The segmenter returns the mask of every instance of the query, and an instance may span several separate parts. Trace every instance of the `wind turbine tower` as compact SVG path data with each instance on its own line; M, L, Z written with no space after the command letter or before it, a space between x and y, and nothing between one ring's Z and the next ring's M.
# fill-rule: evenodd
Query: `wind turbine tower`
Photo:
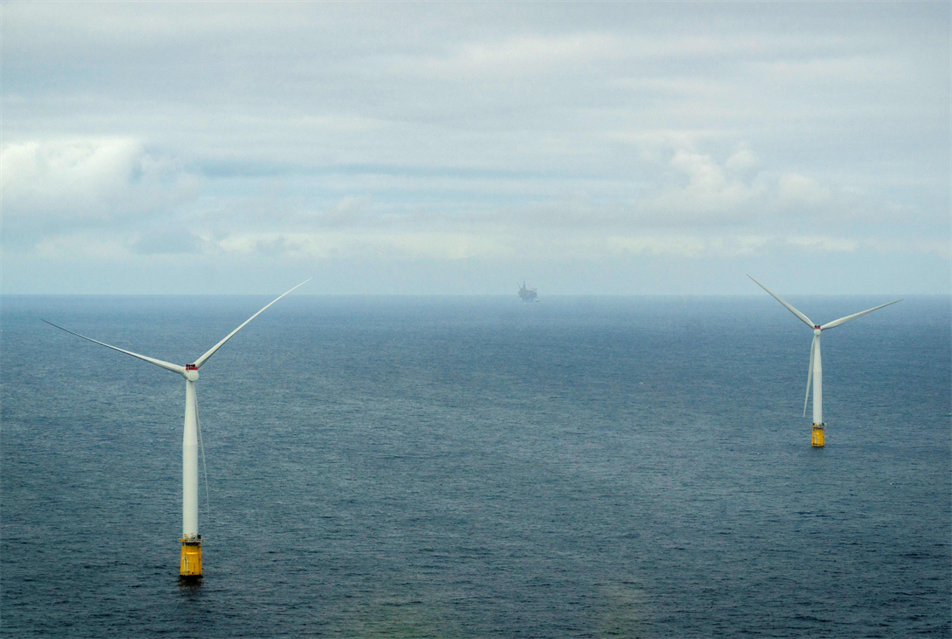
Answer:
M814 323L808 317L748 275L749 278L762 288L813 330L814 336L811 349L804 409L804 417L809 400L811 379L813 384L813 414L812 447L825 447L825 438L822 408L822 369L820 339L822 331L833 328L851 320L898 302L903 300L897 300L820 325Z
M180 577L187 579L199 579L202 575L201 536L198 532L198 449L200 428L195 383L199 378L198 370L209 358L241 329L273 304L310 280L306 280L283 294L261 309L192 363L184 366L174 364L115 347L79 334L51 323L47 323L70 334L142 360L183 376L185 380L185 406L183 444L183 531L181 541Z

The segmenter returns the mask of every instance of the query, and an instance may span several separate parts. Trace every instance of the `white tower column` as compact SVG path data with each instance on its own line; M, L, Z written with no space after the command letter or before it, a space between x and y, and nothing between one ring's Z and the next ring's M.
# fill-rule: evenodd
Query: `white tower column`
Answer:
M815 328L815 333L817 337L815 350L813 376L813 421L814 425L823 425L822 406L822 365L821 361L820 330Z
M194 384L192 380L186 379L186 400L183 441L183 538L188 539L197 537L198 533L198 448L197 425L197 404Z
M183 440L183 530L180 566L180 577L189 580L200 579L202 575L201 540L198 535L198 421L196 393L194 383L199 377L196 365L188 365L185 372L186 382L186 401Z
M825 446L825 436L822 412L822 364L820 339L821 331L821 327L814 325L814 332L815 336L814 340L812 356L811 357L813 368L811 372L813 381L813 411L812 444L813 447L821 448Z

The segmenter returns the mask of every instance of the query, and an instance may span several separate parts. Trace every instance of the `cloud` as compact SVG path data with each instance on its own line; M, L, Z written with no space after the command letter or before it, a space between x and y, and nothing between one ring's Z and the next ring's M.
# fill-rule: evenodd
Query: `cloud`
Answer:
M654 237L650 236L612 236L606 242L608 250L614 253L624 253L638 255L647 254L655 256L674 256L692 258L698 257L706 252L706 241L702 238L687 236Z
M198 194L201 182L170 158L146 149L142 142L130 139L102 138L34 141L6 145L0 151L5 229L8 239L23 235L34 236L38 233L56 233L82 227L120 224L126 221L163 214Z
M886 256L898 254L931 254L937 257L947 260L952 256L952 238L945 237L925 238L886 238L865 238L862 243L862 247L874 253Z
M838 253L842 252L855 253L860 246L860 242L855 239L850 239L819 236L799 236L787 238L786 243L791 246L801 248L813 253Z
M764 76L791 81L805 82L818 80L841 83L879 83L885 80L898 80L911 70L905 64L893 59L879 57L855 56L844 57L832 56L802 60L787 60L764 62L759 62L754 65Z
M761 167L761 164L758 157L748 148L741 148L730 156L725 163L726 168L733 172L741 175L750 173Z
M200 253L205 243L202 238L184 229L175 230L151 230L141 234L139 238L132 243L130 248L135 253L143 255L175 255Z
M47 237L39 240L34 249L36 255L45 260L56 262L119 261L127 261L131 254L124 242L112 236L94 235L86 233L76 233L71 235Z
M353 233L339 232L317 233L265 233L235 234L222 239L215 244L222 255L276 258L295 260L320 260L346 258L361 258L405 260L436 259L455 261L478 257L483 258L510 255L514 252L505 239L484 234L421 231L387 232L362 231Z
M754 213L753 204L762 204L769 195L765 184L755 180L756 175L751 171L756 165L756 158L749 151L741 151L731 156L726 163L727 170L712 157L697 150L691 145L683 145L676 149L668 165L673 171L660 186L660 194L649 197L645 207L677 223L726 224L749 221Z
M4 144L1 148L4 256L126 264L196 264L240 283L231 265L326 260L454 263L474 259L515 264L581 261L663 261L817 254L879 266L889 261L868 257L922 251L947 259L948 202L949 10L946 4L889 5L605 3L592 7L571 4L427 5L297 3L278 13L256 4L148 3L53 7L43 3L13 3L4 14ZM40 273L24 266L16 277L41 281Z
M632 230L661 229L720 234L723 227L732 227L737 236L753 237L780 233L804 235L806 219L813 225L810 235L821 231L835 235L854 228L859 223L896 217L885 203L876 203L831 182L797 173L779 173L746 143L732 144L733 149L721 150L724 144L702 144L676 137L632 142L629 154L638 158L628 176L559 178L548 174L465 171L426 172L376 166L294 177L292 182L279 179L263 194L201 215L206 227L198 235L223 237L244 233L278 232L282 234L319 232L376 233L464 233L474 236L525 235L542 234L555 243L558 234L629 235ZM323 202L285 194L306 189L322 195ZM914 207L902 213L908 217L918 214Z
M566 65L578 64L601 59L617 59L625 56L625 44L623 40L608 34L582 33L544 36L536 35L523 35L495 41L470 42L459 45L449 56L426 58L421 65L419 60L408 59L401 66L406 73L413 73L413 69L421 69L424 73L459 78L461 74L503 77L511 75L529 75L547 70L564 70Z
M802 207L815 208L829 200L831 191L828 187L824 187L811 178L792 173L781 176L778 182L780 205L784 207Z

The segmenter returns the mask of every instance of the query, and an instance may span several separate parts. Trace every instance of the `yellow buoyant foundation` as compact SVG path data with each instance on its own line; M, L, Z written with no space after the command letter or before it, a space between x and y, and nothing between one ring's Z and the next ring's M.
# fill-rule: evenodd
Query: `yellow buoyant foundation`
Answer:
M184 538L180 540L182 544L181 549L180 576L184 578L197 578L202 576L201 540L197 538Z
M812 433L812 447L825 447L824 434L824 426L821 424L813 424Z

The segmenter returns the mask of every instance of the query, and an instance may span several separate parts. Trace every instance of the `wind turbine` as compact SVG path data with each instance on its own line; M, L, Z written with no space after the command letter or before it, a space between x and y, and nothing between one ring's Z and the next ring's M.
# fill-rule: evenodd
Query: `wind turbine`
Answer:
M183 531L181 542L180 577L196 580L202 576L201 545L201 537L198 533L198 443L199 429L197 400L194 384L199 378L198 370L209 358L241 329L273 304L310 280L306 280L283 294L262 308L192 363L182 366L142 355L106 344L43 320L48 324L73 335L142 360L183 376L186 382L183 446Z
M897 300L835 320L823 325L814 324L808 317L748 275L750 279L773 297L798 318L813 329L814 335L811 349L806 392L803 415L805 416L807 404L809 400L811 378L813 383L813 414L812 447L824 447L824 425L822 413L822 371L820 341L821 331L833 328L851 320L898 302L903 300Z

